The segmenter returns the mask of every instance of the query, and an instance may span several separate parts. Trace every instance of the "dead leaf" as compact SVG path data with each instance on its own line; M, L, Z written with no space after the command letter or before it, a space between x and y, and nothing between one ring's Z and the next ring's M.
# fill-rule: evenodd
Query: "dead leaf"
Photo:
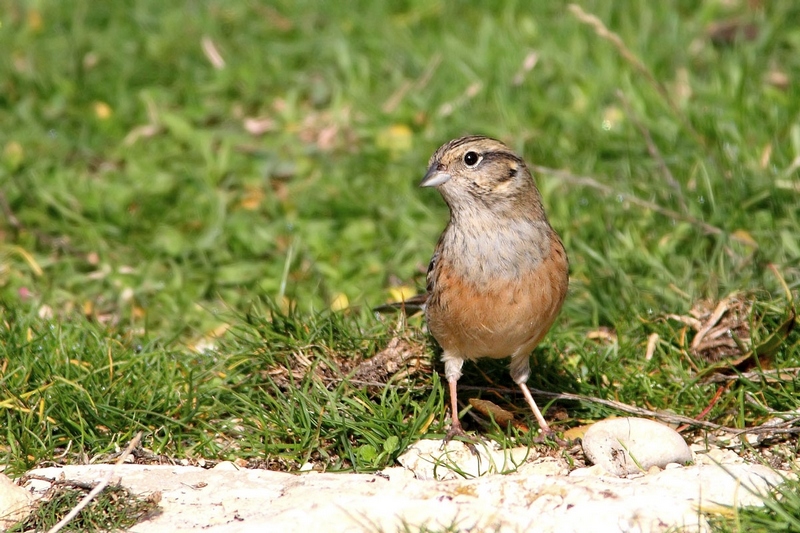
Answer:
M476 398L470 398L469 402L472 407L483 415L493 418L498 425L502 427L514 422L514 417L512 413L502 408L490 401Z
M715 45L729 45L734 43L738 40L753 41L758 37L759 32L759 28L755 23L743 21L739 19L727 19L709 24L706 30L706 34Z
M595 340L602 343L615 344L617 341L617 335L612 329L607 327L602 326L597 329L592 331L587 332L586 337L590 340Z
M765 79L766 83L772 86L781 90L785 90L789 88L791 81L790 76L785 72L776 68L772 68L767 74Z
M243 122L244 129L250 134L258 136L268 132L274 131L278 128L276 122L272 118L266 117L254 117L250 118L245 118Z
M706 301L698 302L690 312L695 318L670 315L670 317L689 325L698 332L691 343L691 351L696 357L717 363L698 372L698 377L747 371L755 367L768 368L772 365L772 359L791 333L796 323L796 311L789 289L785 287L789 300L786 316L777 328L772 331L760 342L754 346L750 329L753 318L752 302L740 294L730 295L711 308L712 304Z
M584 435L588 429L593 424L591 424L574 427L569 429L564 432L564 439L569 441L573 441L578 439L582 439Z

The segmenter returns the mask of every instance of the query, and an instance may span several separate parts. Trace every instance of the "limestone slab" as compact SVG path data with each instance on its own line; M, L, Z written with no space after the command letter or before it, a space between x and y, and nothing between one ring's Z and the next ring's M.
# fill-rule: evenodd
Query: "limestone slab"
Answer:
M122 485L139 494L161 491L162 514L130 529L140 533L176 533L199 530L217 533L254 531L324 533L402 530L404 526L442 529L455 524L465 530L557 532L583 532L590 523L593 531L615 533L621 531L659 532L678 527L693 531L707 531L707 523L698 510L714 510L720 505L757 505L762 501L752 492L763 492L784 479L779 473L757 464L700 464L688 467L677 467L631 479L597 475L587 468L585 475L491 474L472 479L422 480L398 473L397 467L378 474L289 473L239 469L226 463L210 471L195 467L122 465L116 472ZM48 467L30 473L51 478L60 477L87 482L101 480L112 465ZM32 481L30 487L36 492L46 491L46 482Z

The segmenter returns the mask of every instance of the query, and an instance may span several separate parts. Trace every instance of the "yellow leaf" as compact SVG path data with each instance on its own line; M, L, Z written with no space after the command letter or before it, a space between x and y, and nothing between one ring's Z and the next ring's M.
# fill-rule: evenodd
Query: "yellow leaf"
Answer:
M733 232L733 236L743 243L758 249L758 245L756 241L751 235L750 233L743 229L739 229Z
M614 129L624 119L624 115L621 109L616 106L609 106L604 109L602 121L601 125L604 130L608 131Z
M585 425L574 427L569 429L564 432L564 438L568 440L575 440L579 438L583 438L584 434L591 425L592 424Z
M107 120L112 114L112 110L110 106L104 102L97 101L93 104L95 115L101 120Z
M33 31L37 32L41 30L43 23L41 14L37 9L33 9L27 13L27 20L28 28Z
M397 156L405 153L411 150L412 146L413 134L411 129L406 124L395 124L383 129L378 134L376 140L377 146L390 152L392 156Z
M249 186L247 188L244 196L239 204L244 209L250 211L257 210L261 204L265 195L262 188Z
M415 296L417 291L414 287L408 286L399 286L391 288L389 292L390 294L391 301L398 302L402 302L406 301Z
M291 310L294 304L292 300L284 295L279 297L277 304L278 303L280 310L284 313L289 313Z
M333 299L330 308L333 311L338 311L346 309L349 307L349 301L347 297L344 293L338 293Z
M5 146L3 150L3 161L12 171L18 169L24 158L24 151L22 145L15 141L10 141Z

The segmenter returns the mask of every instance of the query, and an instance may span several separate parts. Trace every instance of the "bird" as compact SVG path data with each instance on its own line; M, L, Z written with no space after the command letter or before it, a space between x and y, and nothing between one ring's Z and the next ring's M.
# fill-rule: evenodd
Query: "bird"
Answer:
M466 136L446 142L433 153L420 187L436 187L449 208L449 220L436 245L426 276L427 288L424 309L428 331L440 346L450 398L451 425L445 437L445 443L456 436L467 437L458 416L457 385L465 361L486 358L500 359L510 357L510 373L533 413L544 437L554 434L535 402L527 385L531 372L530 355L552 326L561 309L567 294L569 281L569 261L562 241L547 219L541 195L524 160L501 141L483 136Z

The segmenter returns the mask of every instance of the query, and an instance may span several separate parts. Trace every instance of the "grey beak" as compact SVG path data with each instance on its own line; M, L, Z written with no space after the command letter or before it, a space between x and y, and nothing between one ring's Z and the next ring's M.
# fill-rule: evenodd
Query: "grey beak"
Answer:
M438 168L438 165L433 165L428 171L419 185L421 187L436 187L443 184L451 179L451 175Z

